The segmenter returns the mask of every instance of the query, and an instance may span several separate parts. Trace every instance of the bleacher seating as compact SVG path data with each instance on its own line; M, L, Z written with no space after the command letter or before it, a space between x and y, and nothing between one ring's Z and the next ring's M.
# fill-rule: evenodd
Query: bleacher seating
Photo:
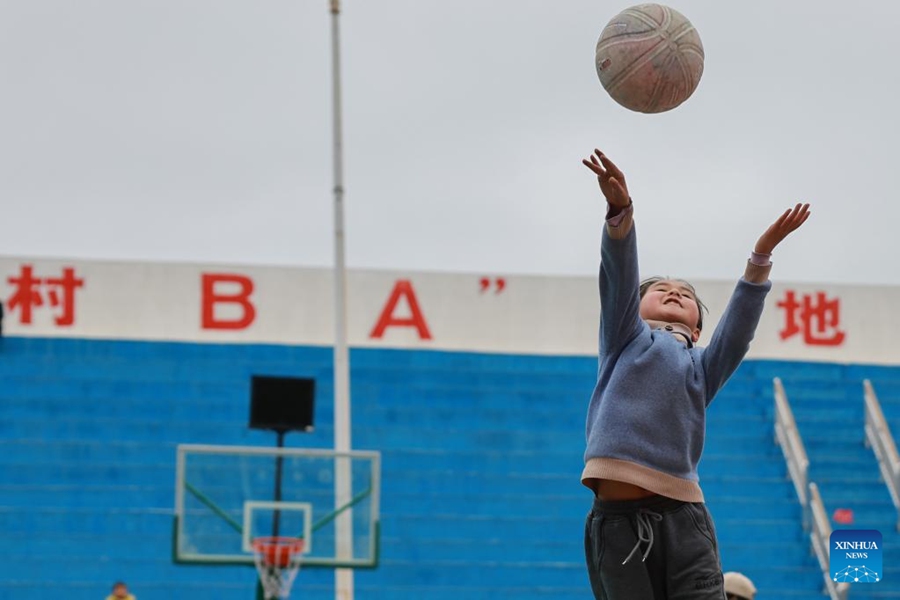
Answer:
M330 348L7 338L0 349L0 397L5 413L0 425L0 525L1 529L0 598L92 600L103 597L115 579L127 580L140 600L203 598L246 600L255 594L253 568L180 566L171 562L175 448L178 442L274 446L274 434L247 429L250 374L313 376L318 380L314 433L287 435L288 446L332 447L331 356ZM383 452L381 564L378 569L356 573L357 599L582 599L590 596L584 564L582 536L591 494L578 483L582 460L585 411L596 373L596 359L588 357L544 357L420 351L353 349L351 356L353 447ZM745 571L758 585L761 598L787 600L820 598L821 577L801 527L800 510L772 432L772 375L784 379L814 463L828 508L886 497L870 452L862 447L862 377L890 383L893 392L883 391L887 417L900 417L900 371L748 360L711 406L701 479L717 527L724 569ZM305 599L334 598L332 571L306 568L295 583ZM852 504L858 519L884 527L895 518L892 505L881 520L882 504ZM839 477L862 478L858 496L844 498ZM841 422L828 422L822 414L833 409ZM849 462L837 470L837 459L846 451Z
M865 367L796 363L791 378L785 385L800 433L806 446L810 463L809 478L817 483L828 515L832 516L836 510L847 509L852 512L852 523L843 523L832 518L832 528L837 529L876 529L883 535L883 580L875 584L852 584L849 596L851 600L900 598L900 534L896 531L897 515L885 483L880 480L878 465L871 450L865 447L863 390L862 380L871 379L877 390L885 416L894 433L900 432L900 369L887 367ZM767 374L778 371L780 363L763 367Z

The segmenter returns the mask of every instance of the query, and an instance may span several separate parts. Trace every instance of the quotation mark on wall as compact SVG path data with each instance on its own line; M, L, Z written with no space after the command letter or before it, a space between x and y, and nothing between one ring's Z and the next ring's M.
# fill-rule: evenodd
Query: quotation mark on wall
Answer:
M487 292L492 288L494 288L494 294L500 294L505 289L506 283L505 278L499 277L492 278L488 277L482 277L479 281L480 288L478 292L483 293Z

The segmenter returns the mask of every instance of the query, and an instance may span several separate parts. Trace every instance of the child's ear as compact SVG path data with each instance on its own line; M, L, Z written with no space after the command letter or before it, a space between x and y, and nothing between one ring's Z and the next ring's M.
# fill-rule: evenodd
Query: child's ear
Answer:
M701 332L700 329L695 328L692 332L692 342L697 343L700 337Z

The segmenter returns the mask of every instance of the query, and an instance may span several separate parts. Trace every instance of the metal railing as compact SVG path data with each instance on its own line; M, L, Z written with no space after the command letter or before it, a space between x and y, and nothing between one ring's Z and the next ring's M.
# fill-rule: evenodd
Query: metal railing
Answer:
M773 382L774 386L775 406L775 441L781 447L801 506L803 510L803 526L805 532L810 530L810 507L808 495L808 477L809 461L780 378L775 378Z
M896 528L900 532L900 458L892 435L871 382L867 379L863 382L865 409L865 446L871 448L878 462L881 476L889 490L895 509L898 513Z
M836 583L830 572L830 557L829 548L832 529L816 484L808 481L809 461L786 394L780 378L775 378L773 382L775 399L775 433L776 443L781 446L803 513L803 529L809 533L812 550L818 560L822 573L826 591L832 600L847 600L849 589L849 583Z
M826 591L832 600L847 600L850 584L845 582L836 583L830 572L830 556L829 549L832 530L816 483L809 483L808 494L812 518L810 534L810 538L813 551L818 560L822 572Z

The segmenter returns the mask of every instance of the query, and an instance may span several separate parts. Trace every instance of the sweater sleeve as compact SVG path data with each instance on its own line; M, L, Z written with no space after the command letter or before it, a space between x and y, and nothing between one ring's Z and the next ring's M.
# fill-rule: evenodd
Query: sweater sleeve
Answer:
M763 310L766 296L771 288L771 282L767 279L759 284L742 278L737 285L707 347L703 351L702 362L706 378L707 396L707 405L711 402L715 395L737 368L748 351Z
M639 280L636 235L630 212L615 226L608 221L603 231L601 245L601 260L599 278L599 291L601 308L599 342L601 356L615 352L636 336L640 330L641 324L639 309Z

